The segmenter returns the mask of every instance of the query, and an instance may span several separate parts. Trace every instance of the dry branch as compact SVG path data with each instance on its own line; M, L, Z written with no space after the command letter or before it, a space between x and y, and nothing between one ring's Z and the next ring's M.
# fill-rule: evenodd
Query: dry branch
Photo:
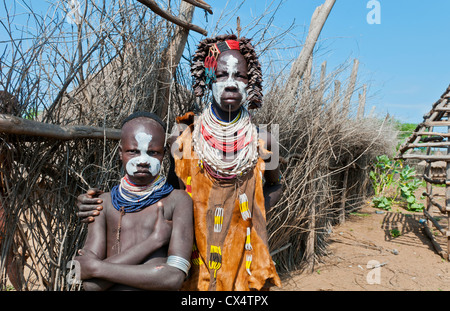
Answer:
M444 184L448 186L450 185L450 181L446 181L445 178L439 179L434 179L429 176L428 177L425 173L423 176L424 180L428 183L435 184Z
M151 0L139 0L137 1L141 3L149 8L156 14L179 26L187 29L192 30L206 36L208 32L204 29L196 25L192 24L172 15L159 7L155 1Z
M446 252L444 251L443 250L440 245L436 240L435 236L434 235L428 226L429 225L423 224L424 229L425 233L431 241L433 246L438 254L442 256L440 257L446 258L447 256Z
M205 2L200 0L182 0L193 5L194 6L201 8L205 10L210 14L214 14L213 13L211 6Z
M121 131L116 129L86 126L62 126L34 121L8 115L0 114L0 132L19 135L37 136L62 140L70 140L82 138L119 140Z
M439 232L445 236L446 234L446 232L442 227L437 221L434 217L432 217L425 209L424 211L424 215L428 220L432 222L435 227Z
M437 207L441 213L445 213L446 211L447 210L434 200L434 196L429 194L430 193L424 192L423 191L423 195L428 197L429 198L429 202L433 205Z

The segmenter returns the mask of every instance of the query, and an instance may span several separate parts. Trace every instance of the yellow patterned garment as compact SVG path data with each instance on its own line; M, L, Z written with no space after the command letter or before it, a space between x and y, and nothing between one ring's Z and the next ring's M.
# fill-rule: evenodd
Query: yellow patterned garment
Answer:
M260 290L267 284L282 286L268 249L262 178L264 171L264 161L259 157L256 167L243 176L229 181L225 181L214 179L203 169L196 156L192 146L192 134L193 124L182 133L174 145L175 172L185 185L193 200L194 206L195 242L191 259L192 264L189 277L183 285L183 290L237 291ZM263 147L260 140L259 148Z

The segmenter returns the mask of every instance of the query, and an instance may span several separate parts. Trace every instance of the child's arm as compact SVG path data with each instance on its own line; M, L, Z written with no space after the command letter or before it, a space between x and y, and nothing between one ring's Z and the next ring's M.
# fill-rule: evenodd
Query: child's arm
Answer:
M88 224L87 229L88 231L86 240L83 249L89 250L93 253L100 259L104 259L106 256L106 216L104 211L96 219L96 221ZM102 198L106 195L108 195L108 193L100 195L100 198Z
M172 234L168 250L168 256L178 256L190 262L194 240L194 228L193 207L193 203L191 198L187 192L179 189L176 193L175 207L173 213L173 225Z
M81 267L80 271L81 273L80 277L83 281L83 286L85 290L100 290L96 284L97 280L90 278L90 272L92 268L94 261L98 259L101 260L106 257L106 216L104 211L97 217L95 222L88 223L88 231L85 243L82 249L91 255L89 256L78 256L74 259L79 262ZM103 197L109 194L102 194L101 197ZM81 255L80 251L78 255Z

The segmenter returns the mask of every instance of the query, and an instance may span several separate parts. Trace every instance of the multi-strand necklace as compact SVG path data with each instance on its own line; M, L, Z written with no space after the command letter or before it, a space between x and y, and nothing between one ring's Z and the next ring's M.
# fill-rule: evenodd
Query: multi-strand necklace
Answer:
M210 104L201 115L195 126L193 135L194 149L199 157L199 161L212 176L219 179L231 179L243 174L255 165L258 157L257 146L257 134L256 127L252 124L249 112L243 107L236 117L229 122L221 120L215 115L212 107Z
M120 184L115 186L111 191L111 197L113 206L120 211L122 210L126 213L135 212L140 210L155 203L168 194L173 190L173 187L166 182L166 178L162 175L158 175L158 177L149 185L140 186L133 184L125 175L121 180Z

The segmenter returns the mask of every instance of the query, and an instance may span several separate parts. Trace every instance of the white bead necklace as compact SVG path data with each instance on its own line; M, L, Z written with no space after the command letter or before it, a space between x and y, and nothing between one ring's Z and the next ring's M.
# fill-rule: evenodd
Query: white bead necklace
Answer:
M256 126L251 123L250 115L246 109L242 107L237 117L230 122L225 122L218 119L213 113L211 103L200 116L194 127L193 137L194 149L198 156L200 164L204 163L212 169L214 177L232 178L236 175L242 175L256 164L258 158L257 143L257 133Z

